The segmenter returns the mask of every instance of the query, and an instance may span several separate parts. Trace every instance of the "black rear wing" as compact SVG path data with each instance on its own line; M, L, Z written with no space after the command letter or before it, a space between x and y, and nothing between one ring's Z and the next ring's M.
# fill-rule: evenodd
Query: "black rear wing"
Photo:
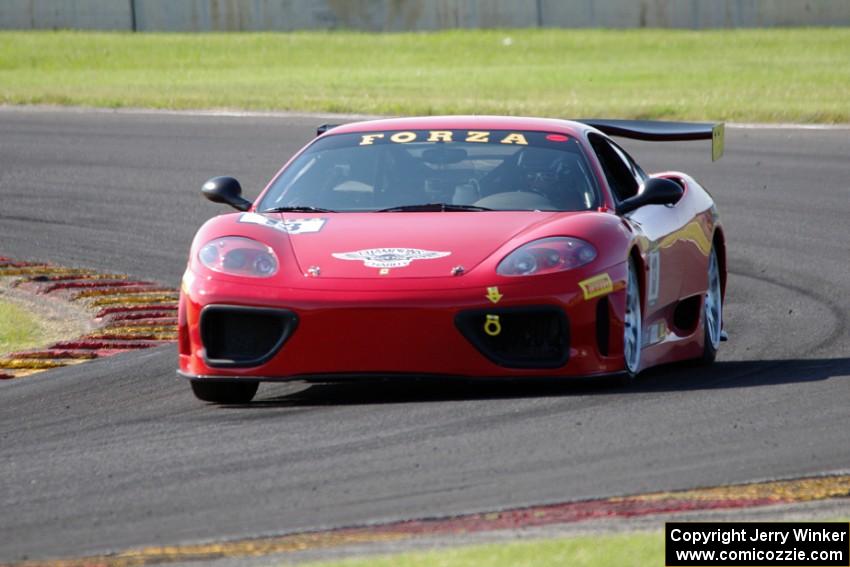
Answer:
M712 161L717 161L723 155L724 145L725 127L724 123L697 123L662 121L606 119L580 119L574 120L597 129L609 135L647 141L669 141L712 140Z

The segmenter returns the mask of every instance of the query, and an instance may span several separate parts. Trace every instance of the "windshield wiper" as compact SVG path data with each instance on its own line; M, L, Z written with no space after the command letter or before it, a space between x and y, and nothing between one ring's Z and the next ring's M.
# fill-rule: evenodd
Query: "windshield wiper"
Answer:
M472 205L465 205L442 203L426 203L428 204L404 205L380 209L374 212L451 212L474 211L492 211L488 208Z
M280 207L276 207L260 211L262 213L272 213L295 212L331 213L335 211L328 209L310 206L282 206Z

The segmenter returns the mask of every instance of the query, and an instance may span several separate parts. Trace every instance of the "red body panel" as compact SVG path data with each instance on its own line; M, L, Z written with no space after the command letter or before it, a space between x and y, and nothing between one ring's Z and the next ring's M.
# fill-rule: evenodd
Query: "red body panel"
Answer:
M673 313L681 300L706 293L707 259L720 224L711 198L692 178L680 173L665 173L685 186L685 194L675 206L647 205L621 218L613 213L614 201L587 140L588 126L557 120L489 117L431 117L377 121L337 127L331 133L416 129L515 129L550 131L576 137L585 148L603 193L603 206L598 212L564 213L531 211L475 212L267 214L274 221L312 219L318 230L292 234L260 224L240 222L241 212L212 218L200 229L193 244L182 290L180 309L180 370L187 376L278 379L356 374L450 375L475 377L576 376L608 374L623 371L622 339L627 261L634 254L641 265L645 338L641 367L700 356L704 344L701 323L690 329L676 329ZM566 312L569 323L569 360L558 368L509 368L488 360L457 328L454 317L464 310L551 305ZM292 309L298 316L298 327L272 360L250 368L212 368L206 363L199 325L201 309L209 305L235 305ZM550 274L519 277L497 276L496 267L507 254L526 243L550 236L573 236L594 244L599 256L582 268ZM271 278L244 278L209 271L197 259L199 249L210 240L225 236L245 236L271 246L281 267ZM442 253L436 258L414 260L406 267L381 271L359 259L345 259L335 255L381 248L411 248ZM608 356L600 353L597 331L597 304L602 297L608 300ZM611 289L589 298L578 283L604 273L611 277ZM498 304L488 298L488 288L498 286Z
M500 308L522 305L569 305L572 340L569 363L564 368L533 370L504 368L491 362L474 348L455 327L454 316L463 309L488 308L494 306L486 297L486 285L466 288L407 291L334 291L281 290L273 297L260 287L211 283L205 284L203 297L190 293L185 295L183 307L187 314L190 352L181 354L181 370L192 375L287 377L319 374L356 373L443 374L463 376L583 375L615 372L622 367L621 356L605 357L599 355L595 347L595 302L585 302L577 285L568 286L559 278L549 277L549 282L524 282L498 287L504 297L499 303ZM276 357L262 366L245 369L213 369L204 364L198 321L201 307L210 303L219 304L281 307L294 310L299 316L298 328ZM608 272L620 282L625 276L624 266Z

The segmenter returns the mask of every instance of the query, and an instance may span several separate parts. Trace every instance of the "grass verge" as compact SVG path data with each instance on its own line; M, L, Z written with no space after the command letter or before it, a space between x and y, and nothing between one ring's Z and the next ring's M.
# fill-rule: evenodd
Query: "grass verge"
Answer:
M304 567L479 567L483 565L490 567L582 567L586 566L601 567L626 567L664 564L664 545L662 532L571 537L560 539L550 539L449 548L384 556L370 556L337 561L308 564Z
M39 324L36 318L26 310L14 304L0 301L0 355L15 351L34 347L39 345L42 340Z
M225 108L390 114L483 113L577 117L586 115L636 118L717 119L745 121L850 122L850 56L850 29L689 30L489 30L378 34L339 32L196 34L150 34L71 32L0 32L0 102L8 104L52 104L108 107Z

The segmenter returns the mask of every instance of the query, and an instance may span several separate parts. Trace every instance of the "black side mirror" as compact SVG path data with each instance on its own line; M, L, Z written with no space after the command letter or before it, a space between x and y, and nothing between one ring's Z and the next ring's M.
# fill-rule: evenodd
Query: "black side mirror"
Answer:
M661 204L666 205L675 204L682 197L684 190L681 185L671 180L664 178L651 178L646 181L643 191L639 194L629 198L620 203L616 211L618 215L623 215L645 205L654 204Z
M252 203L241 196L241 186L237 180L231 177L216 177L207 181L202 187L202 194L209 200L213 202L227 204L240 211L246 211L251 207Z

